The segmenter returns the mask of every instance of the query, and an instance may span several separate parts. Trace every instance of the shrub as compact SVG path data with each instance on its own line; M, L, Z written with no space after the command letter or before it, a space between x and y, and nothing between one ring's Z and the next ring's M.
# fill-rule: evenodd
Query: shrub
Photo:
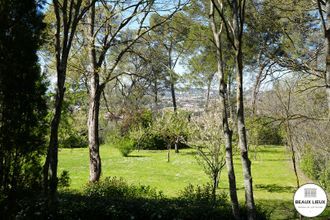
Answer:
M120 132L121 136L126 136L130 131L139 127L146 128L148 128L152 123L152 113L150 110L146 109L141 109L137 111L129 112L125 113L123 117L123 120L120 125Z
M106 177L105 179L96 183L91 183L86 186L84 190L84 195L91 197L99 197L118 198L122 199L133 198L152 198L156 199L163 198L163 195L161 191L159 192L149 186L139 185L138 186L130 185L122 178L112 177Z
M212 192L213 188L211 184L207 184L202 186L199 185L195 186L191 184L188 185L188 186L184 188L184 190L180 192L180 197L190 203L197 204L203 203L206 204L211 204L217 206L226 206L227 204L227 194L223 192L218 193L216 196L215 202Z
M151 130L149 130L145 132L137 143L137 147L140 149L157 150L163 150L167 149L166 140L159 134L158 133Z
M69 171L65 170L63 170L59 178L58 179L58 186L61 187L69 187L70 185L71 180L69 175Z
M257 145L279 145L283 143L283 139L281 133L281 128L279 125L273 124L271 120L267 118L263 117L255 117L253 118L247 118L246 122L248 130L249 139L252 144Z
M311 147L306 147L306 149L300 161L300 166L303 172L309 177L313 179L318 181L319 184L327 190L329 190L330 188L330 167L328 164L329 162L327 158L312 150Z
M126 157L132 152L135 150L135 142L127 137L123 137L125 138L119 138L116 142L115 144L116 146L124 157Z

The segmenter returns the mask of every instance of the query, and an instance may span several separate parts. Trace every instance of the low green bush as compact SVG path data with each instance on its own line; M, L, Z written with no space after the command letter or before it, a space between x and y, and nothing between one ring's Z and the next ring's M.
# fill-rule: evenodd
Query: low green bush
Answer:
M164 197L161 191L159 192L149 186L139 185L138 186L130 185L122 178L112 177L106 177L105 179L96 183L91 183L87 185L84 189L83 194L89 197L100 197L119 198L123 199L128 198L133 198L137 197L142 198L147 198L160 199Z
M283 143L282 131L280 125L274 124L269 118L261 117L246 118L246 125L249 138L249 140L252 144L257 145L279 145Z
M69 171L65 170L63 170L58 179L58 187L62 188L67 187L69 187L71 182L70 175L69 176Z
M306 147L306 148L300 161L300 167L305 174L310 178L316 180L322 187L328 191L330 190L330 164L329 158L325 157L320 152L314 151L313 151L311 147Z
M122 155L122 156L126 157L132 152L135 150L135 144L134 140L130 139L126 137L122 138L120 138L116 141L115 145L119 150Z
M211 184L207 184L202 186L198 185L196 186L189 184L188 186L184 188L184 190L180 192L180 197L190 203L195 204L201 204L201 203L218 206L225 206L227 205L228 197L226 193L222 192L217 193L216 195L215 202L213 199L212 190L212 186Z
M167 198L160 192L148 186L137 185L131 185L122 179L114 177L109 177L96 183L91 183L87 185L82 192L74 191L60 191L58 195L58 204L55 212L51 212L46 199L42 193L26 194L21 194L17 201L16 209L10 210L6 209L7 205L5 198L1 198L0 203L0 217L6 217L2 219L142 219L190 219L194 220L205 219L234 219L231 212L231 206L226 198L225 194L219 194L216 204L212 203L210 192L211 187L207 186L188 186L181 194L178 198ZM257 212L257 219L265 219L264 211L258 207ZM241 208L242 219L246 219L246 208Z

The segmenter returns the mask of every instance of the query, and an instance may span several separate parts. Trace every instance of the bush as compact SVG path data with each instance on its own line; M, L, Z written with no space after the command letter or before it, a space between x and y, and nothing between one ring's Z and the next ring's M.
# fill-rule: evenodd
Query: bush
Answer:
M167 146L166 141L161 135L156 132L154 132L151 130L149 130L144 133L138 142L136 142L139 149L158 150L163 150L167 149Z
M329 190L330 188L330 172L329 159L328 159L322 155L321 155L314 151L312 151L311 147L307 147L300 161L300 166L302 170L308 177L317 181L321 186L327 190Z
M126 157L132 152L135 150L135 142L132 140L126 137L122 138L120 138L116 141L115 145L119 150L122 155L122 156Z
M125 113L124 116L123 120L120 125L120 128L119 128L121 136L126 136L132 130L140 127L144 128L148 128L152 123L152 113L150 110L146 109L140 109L140 110L132 112Z
M185 187L183 191L181 191L180 196L181 198L186 200L188 202L194 204L201 204L201 203L214 205L217 206L226 206L228 198L226 193L222 192L221 192L216 195L216 199L215 201L213 200L212 189L212 185L208 184L201 186L198 185L196 186L190 184L186 187Z
M111 177L106 177L105 179L96 183L91 183L86 186L84 190L84 195L91 197L101 197L118 198L122 199L133 198L151 198L156 199L163 198L163 195L161 191L159 192L149 186L140 185L138 186L130 185L126 182L125 182L123 178Z
M271 120L267 118L263 117L255 117L253 118L247 118L246 122L248 130L249 139L252 144L257 145L279 145L283 143L283 139L281 133L281 128L279 125L273 124Z
M58 179L58 186L63 188L65 187L69 187L70 185L71 180L69 175L69 171L65 170L63 170L59 178Z

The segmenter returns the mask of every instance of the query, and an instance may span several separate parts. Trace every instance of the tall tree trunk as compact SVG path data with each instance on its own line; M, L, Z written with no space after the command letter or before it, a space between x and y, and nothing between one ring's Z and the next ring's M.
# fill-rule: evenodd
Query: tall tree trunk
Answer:
M221 38L222 26L217 30L214 14L214 6L211 0L210 3L210 21L214 39L217 49L216 56L217 54L217 69L220 83L219 88L220 102L221 120L223 133L225 141L226 158L226 162L228 174L229 185L230 195L232 207L232 212L236 220L240 219L240 215L239 206L237 195L236 182L233 159L232 148L232 132L230 129L228 119L228 112L229 108L228 107L227 86L225 82L225 78L223 60L222 53Z
M232 101L232 87L233 79L232 81L233 75L232 77L233 73L234 72L232 72L228 74L227 89L227 104L228 108L227 115L228 113L228 118L233 118L231 117L235 116L234 108L231 99Z
M214 75L212 73L212 77L210 77L208 78L207 87L207 92L206 96L207 94L206 98L205 111L208 111L210 99L210 93L212 81Z
M88 14L88 18L89 30L88 28L90 42L89 43L89 56L90 68L88 72L89 82L89 98L88 125L88 136L89 146L90 168L90 173L89 182L96 182L100 179L101 173L101 161L99 149L99 118L100 100L103 88L101 88L99 80L99 71L101 67L102 62L97 63L96 59L95 42L94 30L95 24L95 3L93 3L91 7L90 13Z
M157 79L155 79L154 84L154 100L155 112L158 112L158 92Z
M99 149L99 111L101 94L101 90L99 84L99 77L97 73L95 73L90 76L89 93L89 102L88 125L88 137L89 145L90 167L90 173L89 182L97 182L101 175L101 161Z
M253 117L256 114L257 110L257 98L260 87L261 80L263 72L265 66L263 65L259 65L259 70L258 72L253 86L252 93L251 103L252 113Z
M256 212L253 193L252 177L251 170L251 162L248 156L248 147L246 133L244 114L243 90L243 68L242 53L240 45L236 53L237 80L237 92L236 96L237 100L237 123L239 140L239 144L241 152L241 159L243 171L244 184L245 190L245 197L246 205L248 212L248 220L252 220L256 219Z
M295 175L296 178L297 190L300 186L299 177L298 175L296 163L296 159L295 152L296 154L294 147L292 137L290 122L288 116L290 115L287 115L286 122L287 141L287 145L288 144L291 151L291 159Z
M170 84L171 88L171 92L173 107L174 112L178 111L177 110L176 96L175 93L175 86L173 80L175 79L171 79L171 86Z
M173 74L174 72L172 65L172 43L171 43L168 50L168 68L170 72L170 86L172 99L173 109L176 114L177 108L176 98L175 89L175 82Z
M179 153L179 148L178 147L179 141L178 137L175 141L174 145L175 149L175 153Z
M62 106L64 97L65 89L64 85L65 81L66 69L66 65L60 64L60 62L58 59L57 72L57 76L58 80L57 85L57 89L55 99L55 113L51 122L50 140L49 144L46 158L43 169L44 181L44 187L45 191L49 193L51 203L55 202L56 198L57 185L58 181L57 176L58 154L58 132L61 116Z
M218 62L218 66L220 85L219 89L220 97L220 102L222 113L222 123L223 133L225 141L226 159L226 163L227 167L229 184L230 192L230 196L232 204L232 208L233 212L235 218L238 219L240 218L239 210L239 206L238 202L236 184L236 180L234 168L232 148L232 131L230 128L228 118L228 113L227 90L227 86L225 82L224 75L224 73L222 65L222 61ZM220 50L219 52L219 56L222 57L221 52Z
M326 65L326 73L325 80L327 97L328 107L328 118L330 121L330 0L327 0L326 2L327 20L326 28L325 32L325 36L327 40L327 48Z

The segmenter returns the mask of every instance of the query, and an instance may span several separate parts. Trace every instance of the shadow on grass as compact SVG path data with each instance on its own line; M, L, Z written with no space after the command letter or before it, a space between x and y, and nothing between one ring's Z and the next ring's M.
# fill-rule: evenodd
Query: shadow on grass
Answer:
M139 158L148 157L150 156L140 155L128 155L126 157L130 158L128 157L135 158Z
M195 151L190 151L188 152L181 152L178 154L187 155L192 155L193 156L197 154L197 152Z
M269 192L278 192L293 193L296 189L295 187L289 186L283 186L275 184L257 184L255 185L256 189L265 190Z

